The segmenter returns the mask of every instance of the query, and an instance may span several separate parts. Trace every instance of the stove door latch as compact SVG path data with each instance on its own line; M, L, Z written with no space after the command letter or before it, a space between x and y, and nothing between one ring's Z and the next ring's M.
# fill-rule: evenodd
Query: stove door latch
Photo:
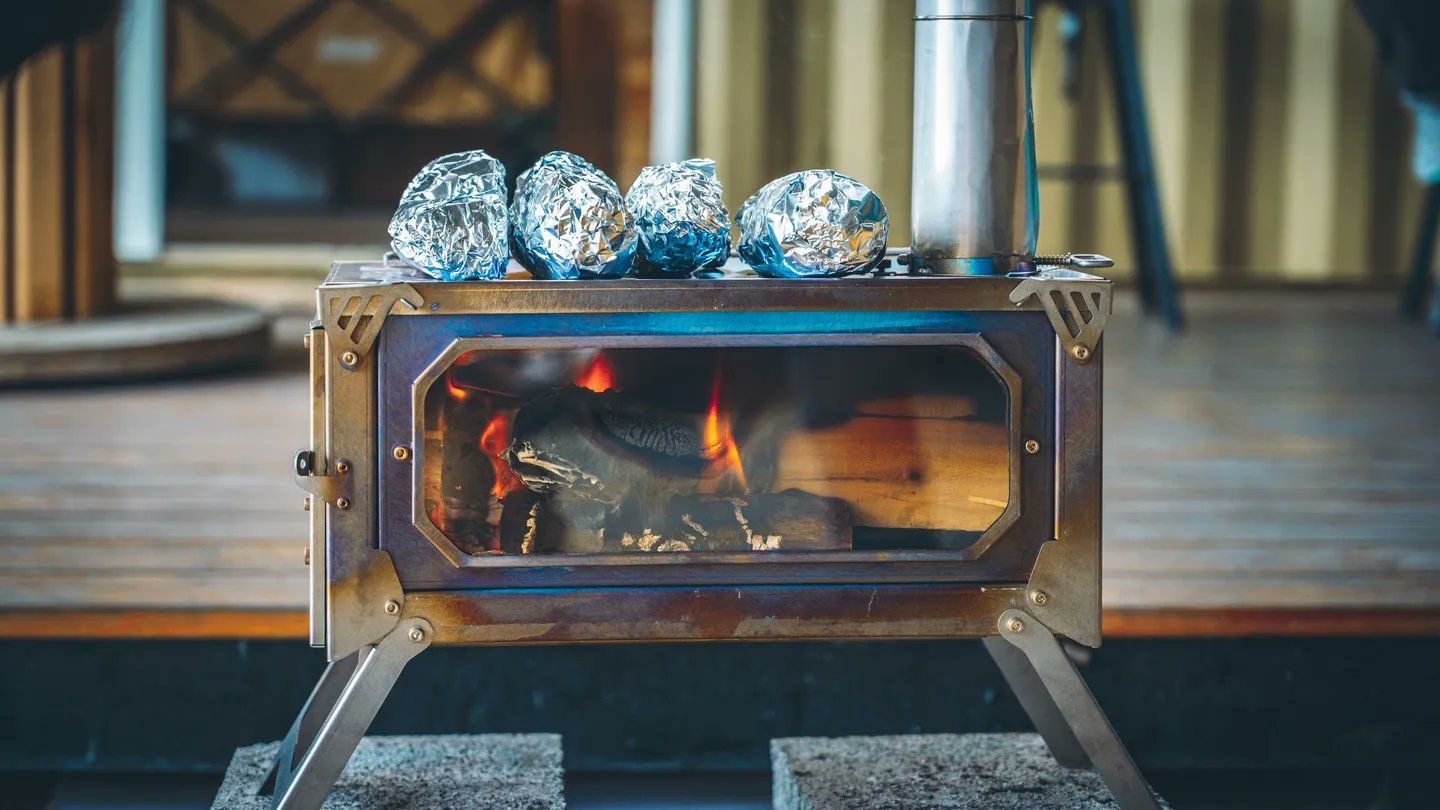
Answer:
M294 464L296 484L321 502L328 503L343 511L349 509L353 503L351 465L343 459L335 463L335 473L328 475L316 474L315 452L311 450L301 450L296 455Z

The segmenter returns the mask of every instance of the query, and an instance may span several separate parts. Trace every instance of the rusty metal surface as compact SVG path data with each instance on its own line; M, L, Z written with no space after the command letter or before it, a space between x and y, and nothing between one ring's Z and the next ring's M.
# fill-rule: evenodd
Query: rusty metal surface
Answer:
M519 589L415 593L406 601L406 616L423 617L435 626L434 644L557 644L634 641L746 641L826 639L901 639L979 637L994 634L998 617L1024 597L1021 588L947 585L881 585L865 586L650 588L620 591L605 588L546 591Z
M313 404L324 411L325 434L324 451L315 455L325 461L315 472L327 476L343 462L348 464L352 503L344 510L334 503L314 504L311 509L323 511L325 530L326 599L326 641L328 657L332 662L375 642L395 627L399 616L385 612L386 602L405 598L389 555L376 547L377 484L376 455L375 362L365 357L354 367L347 367L331 342L332 330L325 329L324 399Z
M1063 343L1057 339L1057 444L1053 456L1057 486L1055 539L1041 547L1029 584L1026 609L1053 632L1092 647L1100 645L1101 507L1101 350L1098 346L1091 362L1081 364L1065 361Z
M328 571L325 548L325 509L311 502L308 515L310 524L306 558L309 563L309 638L311 646L324 647L327 639L326 618L327 614L326 599L328 584ZM325 407L325 373L327 344L324 328L312 327L305 337L305 346L308 351L312 407L309 434L312 464L325 469L325 440L327 411Z

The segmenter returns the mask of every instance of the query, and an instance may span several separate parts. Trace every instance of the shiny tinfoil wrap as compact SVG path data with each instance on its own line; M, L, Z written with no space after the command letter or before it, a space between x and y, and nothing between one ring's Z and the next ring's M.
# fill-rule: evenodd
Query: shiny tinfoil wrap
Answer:
M730 244L730 215L721 198L722 189L716 174L714 161L705 158L645 166L625 197L626 206L635 218L640 242L636 262L638 274L647 277L681 278L690 276L695 270L720 264L727 258Z
M545 279L608 278L626 276L632 269L638 241L634 222L614 181L583 158L566 151L551 151L519 176L511 208L511 243L516 257L536 278Z
M740 230L738 251L742 259L763 276L787 278L841 276L864 272L876 266L884 256L888 233L888 212L877 195L857 180L830 170L808 170L781 177L765 185L744 203L738 215Z
M407 186L388 228L395 254L428 274L444 280L502 279L510 256L504 166L481 149L442 156L428 163Z

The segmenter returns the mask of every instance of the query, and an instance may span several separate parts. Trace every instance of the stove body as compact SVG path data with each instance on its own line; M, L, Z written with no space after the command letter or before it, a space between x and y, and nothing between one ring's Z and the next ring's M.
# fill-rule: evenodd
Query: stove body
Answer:
M1042 613L1058 632L1086 644L1098 644L1100 332L1109 306L1110 282L1065 270L1018 277L886 278L788 282L744 277L684 281L431 283L401 265L340 264L320 291L320 316L311 334L314 442L298 481L312 492L312 644L325 646L333 662L373 642L407 616L423 614L434 627L433 643L529 643L672 639L702 641L753 638L940 637L991 635L998 615L1012 606ZM815 373L816 383L875 389L860 379L867 365L893 366L919 356L926 376L943 375L949 351L962 373L984 369L995 427L974 452L1001 456L1002 491L994 490L997 467L963 459L925 466L924 507L967 495L965 474L986 476L992 517L964 526L942 523L920 540L882 538L847 548L639 553L509 553L472 547L448 536L431 494L446 443L476 441L452 411L444 427L426 400L453 382L457 359L499 356L512 368L529 362L561 372L511 384L541 391L569 384L576 362L603 351L622 367L630 352L647 361L659 352L682 356L653 368L637 367L621 390L637 390L636 374L668 386L691 357L704 378L717 362L730 369L726 388L752 391L777 375L765 352L791 354L780 374L793 379L795 365L831 364ZM935 455L927 436L911 436L897 455ZM936 407L938 381L916 395L912 410ZM808 401L833 402L834 390L806 391L786 390ZM846 448L852 452L884 437L861 436ZM704 607L713 598L722 598L723 615ZM843 470L811 469L808 481ZM626 588L624 601L607 598L614 588ZM870 397L894 401L894 391Z
M1110 310L1111 282L1059 267L1005 276L886 276L829 280L767 280L731 265L723 278L683 280L435 282L398 263L338 263L318 291L318 316L308 337L313 382L312 445L296 459L297 482L310 493L311 640L332 662L280 751L274 782L275 807L318 807L409 657L432 645L829 639L982 638L1060 762L1096 766L1126 807L1148 807L1153 798L1059 644L1061 637L1094 647L1100 640L1100 458L1101 334ZM554 478L562 457L525 454L559 434L559 447L580 433L607 450ZM583 420L559 410L537 404L559 391L585 406ZM681 440L651 441L653 422L680 424ZM699 464L676 472L665 466L698 448ZM571 479L594 484L587 499L569 498ZM564 483L536 496L535 481ZM649 449L689 448L657 459Z

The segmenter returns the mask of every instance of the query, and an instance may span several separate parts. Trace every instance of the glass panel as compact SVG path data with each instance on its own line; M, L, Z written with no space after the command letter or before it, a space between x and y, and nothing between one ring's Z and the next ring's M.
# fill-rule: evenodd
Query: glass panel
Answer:
M427 391L422 479L425 514L457 547L468 553L524 554L962 549L974 542L1002 513L1008 502L1007 391L988 367L964 347L855 346L572 350L478 350L463 354Z

